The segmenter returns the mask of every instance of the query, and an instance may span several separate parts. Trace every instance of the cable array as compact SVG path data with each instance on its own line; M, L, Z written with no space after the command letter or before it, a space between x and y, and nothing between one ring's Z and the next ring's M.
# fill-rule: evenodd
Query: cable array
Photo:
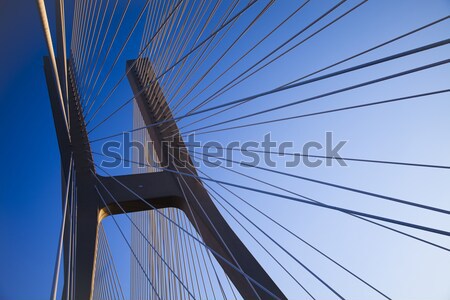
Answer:
M358 122L358 113L386 110L396 105L407 108L420 102L431 107L450 93L448 85L430 83L427 77L430 72L448 72L450 37L436 34L449 26L449 15L439 16L377 40L322 61L321 40L328 40L352 21L363 19L373 8L373 1L339 0L323 3L313 0L296 1L254 0L245 1L169 0L124 1L112 0L75 0L68 58L72 69L83 120L93 154L91 175L94 180L96 194L110 217L98 225L92 299L242 299L238 287L229 275L231 271L240 275L255 299L284 299L280 294L264 285L242 265L211 216L198 191L203 189L219 212L283 293L296 299L350 299L354 294L341 282L352 282L364 298L391 299L396 295L370 274L370 270L359 269L308 232L309 228L293 228L292 223L301 224L303 220L285 220L277 209L285 209L284 214L292 217L291 209L312 224L309 213L350 224L381 234L376 239L384 235L447 255L450 250L447 241L450 233L442 224L448 220L450 209L441 203L423 199L409 199L381 189L374 189L311 171L253 164L239 159L250 156L261 161L261 157L316 159L349 164L369 171L379 167L385 172L404 169L446 175L450 167L444 158L428 162L429 156L416 155L414 160L398 158L387 159L366 154L338 156L220 144L216 140L247 139L248 135L284 126L283 133L304 132L333 117L345 115L353 122ZM114 157L122 162L132 164L131 173L171 173L185 201L183 210L173 207L157 208L134 188L121 181L99 162L109 157L100 149L102 144L128 136L143 147L133 146L131 157ZM56 299L63 245L67 245L64 298L73 300L76 288L77 184L75 165L71 158L66 184L62 223L51 299ZM70 140L68 67L65 57L66 47L64 1L58 2L58 55L53 54L53 45L43 1L38 1L50 58L54 80ZM99 175L110 177L118 188L132 195L147 210L138 212L128 212ZM214 137L216 144L199 149L190 140L191 136ZM201 227L207 225L223 252L207 243ZM129 257L129 278L121 274L117 259L123 259ZM123 252L118 256L110 240L120 238ZM158 143L164 144L169 157L158 157ZM118 216L110 210L106 200L113 201L122 216ZM315 51L315 62L301 64L310 53ZM417 87L400 83L410 80L423 83ZM235 153L238 158L223 157L223 153ZM129 292L124 288L123 277L129 282ZM150 114L141 111L143 104L150 109ZM435 34L425 39L419 39L431 31ZM349 253L355 244L347 241ZM172 163L164 166L164 158ZM433 217L444 222L432 222ZM390 94L393 85L398 89Z

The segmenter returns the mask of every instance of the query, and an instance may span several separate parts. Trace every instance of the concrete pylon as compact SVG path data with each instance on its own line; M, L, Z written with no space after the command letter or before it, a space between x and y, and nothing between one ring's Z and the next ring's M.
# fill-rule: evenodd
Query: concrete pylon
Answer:
M227 223L214 204L204 186L194 178L185 176L183 180L178 180L180 175L166 171L110 177L97 176L102 184L98 183L92 172L96 174L77 89L70 63L67 76L69 83L68 93L69 95L70 141L64 128L64 119L59 102L49 59L45 57L44 66L57 137L60 151L62 174L67 174L72 152L76 179L77 197L75 268L75 299L80 300L91 299L95 280L94 276L98 225L108 214L122 214L122 209L128 212L147 211L151 208L133 193L123 187L118 181L129 188L156 208L174 207L182 210L202 237L205 244L260 284L280 299L286 299L285 296ZM173 118L162 91L157 82L146 88L146 92L141 92L146 81L144 77L155 78L149 61L144 60L139 62L144 65L144 72L140 77L136 70L134 61L127 61L128 78L146 125ZM192 162L186 151L175 151L171 152L175 159L169 153L169 146L162 142L174 136L171 146L177 149L185 147L175 122L167 122L161 125L146 128L155 146L156 154L162 165L174 170L177 168L180 172L198 174L192 164L178 165L176 161ZM244 299L270 299L274 298L233 268L216 255L217 260ZM95 190L96 184L100 191L103 185L114 195L114 199L103 193L106 207ZM68 285L67 279L68 265L68 241L64 241L65 265L65 290ZM188 193L184 196L182 191L190 189L195 196ZM67 184L67 178L63 177L63 185Z

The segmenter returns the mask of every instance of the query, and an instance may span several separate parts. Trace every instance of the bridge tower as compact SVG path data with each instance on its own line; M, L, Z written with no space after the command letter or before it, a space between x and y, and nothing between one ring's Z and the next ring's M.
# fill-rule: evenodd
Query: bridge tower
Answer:
M281 291L226 222L212 201L203 185L195 178L189 177L179 180L181 175L167 171L109 177L97 175L90 148L75 78L72 66L68 62L68 107L67 111L70 125L70 138L65 128L64 115L59 100L50 58L45 57L44 65L53 116L59 144L63 178L63 188L70 184L67 177L72 159L73 164L77 201L74 207L76 228L73 265L76 271L73 280L75 299L80 300L91 299L94 283L94 278L97 236L99 223L108 215L151 210L150 206L156 208L174 207L183 211L201 236L204 242L213 252L223 269L244 299L270 299L274 297L256 285L255 281L282 300L286 298ZM174 121L166 122L161 121L172 119L172 115L161 89L157 82L148 87L143 86L144 80L136 70L136 61L127 61L128 78L142 116L146 125L161 123L157 126L149 126L147 130L155 147L156 154L160 162L169 169L185 173L197 174L192 164L180 164L176 161L191 162L188 152L171 150L186 148ZM68 287L70 242L64 239L65 291ZM145 66L144 76L155 78L149 61L141 61ZM110 191L114 198L105 193L103 197L99 197L96 188L103 188ZM183 189L191 189L193 195L183 195ZM173 142L170 147L164 141L173 138ZM132 191L123 188L128 186Z

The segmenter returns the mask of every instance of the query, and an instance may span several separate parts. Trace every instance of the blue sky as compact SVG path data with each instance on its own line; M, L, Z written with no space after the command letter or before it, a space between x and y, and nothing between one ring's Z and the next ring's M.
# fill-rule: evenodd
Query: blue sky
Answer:
M35 4L29 1L20 0L0 2L0 36L4 42L0 51L0 127L3 140L0 152L2 159L0 194L0 300L41 299L49 298L61 215L59 154L44 77L42 58L47 52ZM340 214L236 189L245 198L254 201L269 214L328 253L396 299L449 299L450 287L447 280L450 263L450 254L379 229ZM225 143L234 140L261 140L269 130L277 141L293 141L297 151L308 141L324 142L326 131L332 131L335 139L348 141L341 154L345 156L449 165L449 95L445 94L422 99L303 119L263 126L199 136L202 141L215 140ZM449 0L415 1L399 0L372 0L344 19L241 85L217 99L216 105L272 88L449 14L450 4ZM450 191L448 170L423 169L351 163L346 167L298 168L289 172L448 209ZM446 65L440 67L277 112L273 114L237 122L238 124L323 110L442 89L449 87L450 67ZM449 45L357 72L267 97L204 123L209 124L368 80L448 58L450 50ZM252 170L239 168L244 172L286 188L328 203L371 212L439 228L449 228L450 221L447 217L383 202L376 199ZM374 295L286 236L269 226L250 211L245 211L269 232L280 238L291 251L306 261L332 284L340 287L348 298L378 299ZM340 66L336 70L417 47L449 37L450 25L448 21ZM253 43L295 6L292 1L274 5L270 13L273 18L265 17L216 69L223 70L238 53ZM315 1L255 54L261 56L337 1ZM92 134L91 139L97 138L131 128L131 106ZM261 251L256 250L255 255L264 262L265 267L274 271L283 290L295 298L297 292L291 283ZM100 120L132 95L125 81L95 120ZM136 57L140 42L139 29L111 77L113 83L125 71L124 60ZM245 179L238 179L229 172L217 169L202 169L214 178L269 189ZM293 272L323 300L331 296L300 269L293 267ZM122 253L120 240L113 237L114 251L124 270L130 258ZM450 248L450 240L411 230L404 230ZM258 248L231 219L227 218L247 245L253 249ZM143 1L135 1L129 15L137 15ZM47 1L49 16L54 27L53 1ZM132 25L129 20L118 38L123 40L126 32ZM283 262L291 264L288 258L272 248ZM230 79L243 69L244 65L229 74ZM114 229L107 223L108 234L114 236ZM340 12L358 2L349 1ZM223 191L237 206L239 201ZM120 169L112 171L119 173L131 171ZM183 119L181 125L191 122Z

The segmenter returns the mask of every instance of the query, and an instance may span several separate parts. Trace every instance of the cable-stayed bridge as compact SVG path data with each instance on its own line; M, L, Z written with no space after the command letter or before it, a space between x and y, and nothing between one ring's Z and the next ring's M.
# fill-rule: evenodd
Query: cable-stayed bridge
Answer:
M449 75L449 14L444 12L419 24L404 26L401 22L381 37L359 36L358 47L334 48L333 38L352 17L363 26L372 17L373 1L251 1L159 0L137 1L100 0L56 1L56 23L51 28L44 0L37 0L49 54L43 61L61 159L63 217L51 299L215 299L393 299L397 291L382 279L385 268L343 236L340 240L322 233L322 238L336 245L336 249L321 249L324 244L305 224L357 231L357 236L375 241L377 245L392 243L400 249L422 249L448 257L448 218L450 208L441 202L405 198L394 189L376 189L377 183L392 172L416 172L425 176L446 176L450 168L444 159L430 160L418 154L412 160L401 157L390 159L362 154L342 156L332 151L323 155L306 151L288 151L272 139L255 145L257 133L280 131L285 141L296 141L297 135L320 128L320 123L297 125L301 120L333 118L346 113L346 124L370 122L360 118L359 112L374 110L377 115L375 126L382 126L385 111L398 104L406 115L416 101L437 102L444 108L450 92L448 81L429 80L430 74ZM335 170L348 165L362 165L360 176L379 168L366 179L374 188L339 178ZM297 172L298 168L283 163L285 159L306 163L302 168L328 166L331 175L324 176L312 170ZM210 137L210 142L200 147L193 137ZM368 266L355 269L354 263L347 264L353 258ZM322 225L311 215L326 219ZM315 43L323 36L328 44ZM345 201L331 201L330 194ZM314 149L330 148L314 143ZM409 117L399 116L400 123Z

